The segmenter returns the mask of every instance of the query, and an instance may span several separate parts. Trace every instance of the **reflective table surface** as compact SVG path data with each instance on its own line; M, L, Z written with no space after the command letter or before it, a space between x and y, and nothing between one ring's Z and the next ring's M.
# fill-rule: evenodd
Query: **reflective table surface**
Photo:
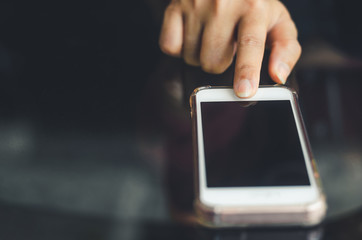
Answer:
M42 96L43 111L27 113L30 103L24 98L14 107L16 114L3 114L1 122L0 215L0 236L9 239L64 239L267 239L362 239L362 190L360 186L362 178L361 126L362 118L360 107L361 97L358 93L359 80L362 76L361 72L348 70L348 74L343 74L343 69L330 75L323 70L303 69L296 71L296 78L290 80L291 86L298 90L302 110L316 160L318 164L329 207L325 221L319 226L312 228L248 228L221 230L204 229L195 224L192 210L193 188L192 148L189 111L186 99L194 85L210 82L224 84L229 72L222 76L209 76L198 69L186 66L178 60L173 60L166 57L165 62L180 70L181 75L165 74L163 69L170 69L161 64L161 74L166 78L158 82L153 79L158 75L151 75L145 86L152 82L152 86L143 88L146 92L126 108L108 96L88 97L90 103L84 104L84 97L81 93L68 102L56 103L60 97ZM201 77L208 77L199 83L183 81ZM15 91L20 87L16 86L11 89ZM125 116L125 109L131 109ZM108 92L106 87L99 90ZM57 106L54 110L50 105Z
M25 1L18 6L14 3L3 7L0 42L0 237L7 239L238 239L362 239L362 94L362 69L359 61L337 51L327 43L305 42L302 59L288 82L289 86L297 90L301 107L314 154L319 168L329 207L325 221L319 226L312 228L250 228L215 230L205 229L195 224L192 208L193 194L193 169L191 131L188 98L194 88L205 85L231 85L233 66L222 75L207 75L197 68L186 66L181 60L163 56L157 46L157 31L152 31L143 19L153 18L147 8L130 2L130 9L136 9L144 18L135 18L135 10L123 11L121 15L117 9L124 9L119 0L101 5L74 3L71 8L67 4L59 5L30 4ZM269 84L264 71L261 84Z
M285 239L308 240L329 239L333 240L340 239L361 239L362 233L362 210L342 216L337 219L329 220L317 227L311 228L262 228L252 229L248 228L215 230L202 228L198 226L191 225L179 224L170 221L152 220L148 220L122 219L98 216L94 215L77 213L70 211L59 211L52 209L46 209L39 207L28 207L16 205L1 204L0 208L2 213L0 218L1 224L0 236L5 239L108 239L187 239L261 239L281 240Z

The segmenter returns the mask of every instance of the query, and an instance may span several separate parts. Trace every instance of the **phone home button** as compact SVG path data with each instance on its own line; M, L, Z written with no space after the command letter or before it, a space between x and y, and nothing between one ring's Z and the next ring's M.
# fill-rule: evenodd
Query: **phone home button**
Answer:
M255 200L272 199L277 199L281 197L282 197L282 195L280 191L256 191L258 192L254 192L250 193L250 197Z

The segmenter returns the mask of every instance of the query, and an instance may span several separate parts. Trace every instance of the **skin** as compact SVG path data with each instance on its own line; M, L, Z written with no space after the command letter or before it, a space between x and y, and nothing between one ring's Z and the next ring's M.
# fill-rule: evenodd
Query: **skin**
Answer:
M241 98L246 98L254 95L259 85L261 66L265 48L270 48L271 52L268 68L269 74L273 81L279 84L284 84L287 78L300 56L301 52L301 47L297 39L297 29L288 11L282 3L276 0L172 0L165 11L159 42L161 50L166 54L177 57L182 57L187 64L194 66L199 66L208 73L219 74L225 71L231 64L236 54L234 81L234 92Z

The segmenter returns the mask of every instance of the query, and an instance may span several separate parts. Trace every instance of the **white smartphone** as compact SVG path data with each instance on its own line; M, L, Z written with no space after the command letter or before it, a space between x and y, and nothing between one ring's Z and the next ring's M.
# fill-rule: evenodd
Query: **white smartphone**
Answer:
M319 178L318 172L313 158L298 104L296 93L284 86L261 86L253 97L246 99L238 98L231 87L202 87L195 90L190 99L193 125L196 172L196 192L195 209L202 224L211 227L220 227L258 225L315 225L321 222L326 212L326 203Z

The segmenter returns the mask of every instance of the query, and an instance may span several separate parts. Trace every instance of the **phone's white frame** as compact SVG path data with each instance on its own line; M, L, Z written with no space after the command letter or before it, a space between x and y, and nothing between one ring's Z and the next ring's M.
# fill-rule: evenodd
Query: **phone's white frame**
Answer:
M195 97L197 129L198 155L199 199L201 203L210 207L237 206L262 206L307 204L317 201L320 195L313 173L310 156L308 153L308 148L304 138L303 126L301 120L298 116L298 111L296 103L293 99L293 93L288 89L284 87L266 87L259 88L257 92L253 97L245 99L241 99L236 96L231 88L215 88L203 89L198 92ZM288 100L291 105L302 149L311 186L296 186L274 187L218 187L208 188L206 184L206 175L204 149L202 121L201 106L201 102L218 102L241 101L273 101L276 100Z

